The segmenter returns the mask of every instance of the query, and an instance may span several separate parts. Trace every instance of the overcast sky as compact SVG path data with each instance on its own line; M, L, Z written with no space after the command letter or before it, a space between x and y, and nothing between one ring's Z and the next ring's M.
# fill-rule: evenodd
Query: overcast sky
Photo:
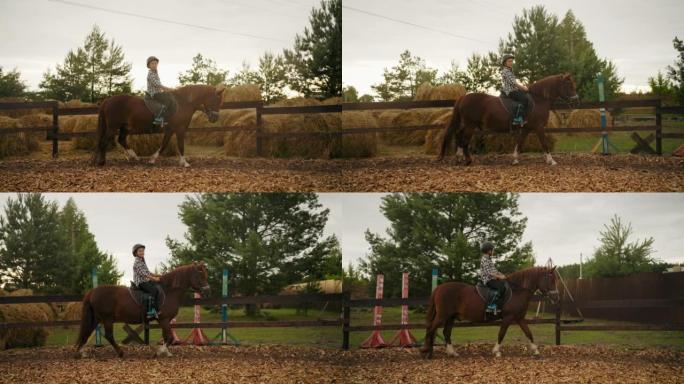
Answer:
M61 63L69 50L82 46L85 38L96 23L109 38L123 47L126 61L133 63L132 73L134 89L145 88L147 70L144 62L148 56L155 55L160 59L159 72L162 83L168 86L178 85L178 73L190 68L192 57L199 53L216 61L219 68L230 70L229 76L239 70L243 61L249 62L254 68L258 63L258 58L266 51L280 53L283 48L291 48L296 34L304 31L312 6L318 7L320 0L206 0L195 2L184 0L148 0L144 1L120 0L115 2L103 0L0 0L0 65L5 70L18 69L31 89L35 90L45 71Z
M400 53L407 49L426 60L428 66L439 69L440 73L449 68L452 59L464 66L471 53L484 53L497 50L499 40L512 31L512 23L516 15L521 15L522 9L541 4L560 18L570 9L584 25L588 38L592 42L599 57L611 59L616 65L620 76L625 78L624 89L628 91L639 89L647 90L647 79L674 62L676 55L672 42L674 36L684 37L684 3L680 0L608 0L604 1L586 0L470 0L425 0L421 1L399 0L343 0L343 80L345 85L354 85L360 93L371 93L371 85L381 81L383 69L397 64ZM420 28L381 18L377 15L440 30L445 33ZM371 15L359 12L358 10L375 14Z
M524 242L531 241L535 250L537 263L543 266L550 256L556 265L578 263L580 255L590 256L599 244L599 233L615 213L626 223L631 223L634 233L632 240L654 237L655 258L672 263L684 263L684 213L681 209L684 204L684 194L650 193L525 193L520 195L519 208L528 221L523 237ZM342 204L345 220L342 226L342 240L343 262L345 269L349 262L358 265L359 260L368 254L369 246L364 237L365 230L385 235L389 223L379 210L382 194L376 193L345 194Z
M182 241L187 228L178 218L178 205L185 200L186 194L178 193L47 193L43 195L50 201L56 201L62 206L72 196L78 207L86 216L90 230L94 235L100 249L113 255L116 260L118 269L124 273L121 283L127 285L132 278L133 257L131 253L133 244L140 243L146 245L146 261L151 271L162 262L167 262L171 254L165 243L166 236ZM319 201L324 207L330 209L329 219L324 231L326 235L341 232L342 216L339 194L325 194L319 194ZM16 198L16 194L0 193L0 214L4 214L4 208L9 197Z

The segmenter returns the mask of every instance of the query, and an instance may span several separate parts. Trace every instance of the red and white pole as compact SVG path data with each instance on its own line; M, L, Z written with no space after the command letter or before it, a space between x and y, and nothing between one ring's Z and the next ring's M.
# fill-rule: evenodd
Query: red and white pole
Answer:
M372 333L361 345L362 348L379 348L387 346L386 342L383 339L380 330L375 329ZM376 276L376 299L383 299L384 283L384 275L380 274ZM374 307L374 312L373 325L378 328L381 324L382 318L382 306L378 305Z
M189 344L198 345L208 345L209 343L208 338L201 328L197 327L198 328L193 328L188 336L183 343ZM199 325L200 321L200 306L195 304L194 309L194 323ZM194 293L194 298L201 298L201 295L198 293Z
M415 345L416 341L415 337L411 334L409 329L404 328L399 330L390 343L390 345L395 345L403 347L409 347ZM409 295L409 274L405 272L402 275L402 299L407 299ZM401 322L402 325L408 325L408 305L402 305Z

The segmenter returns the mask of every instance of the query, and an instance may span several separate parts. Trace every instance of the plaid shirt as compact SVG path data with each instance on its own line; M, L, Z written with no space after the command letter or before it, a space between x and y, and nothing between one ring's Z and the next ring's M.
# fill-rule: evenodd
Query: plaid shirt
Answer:
M497 273L499 272L491 259L488 255L483 255L481 259L480 273L479 274L481 279L484 284L493 279L493 274Z
M133 266L134 272L134 284L138 285L143 282L150 281L150 272L143 257L135 257L135 261Z
M147 82L147 91L150 95L151 98L157 93L163 92L162 85L157 71L151 69L148 71Z
M502 86L502 90L507 96L511 92L519 89L517 83L516 78L511 68L504 67L501 72Z

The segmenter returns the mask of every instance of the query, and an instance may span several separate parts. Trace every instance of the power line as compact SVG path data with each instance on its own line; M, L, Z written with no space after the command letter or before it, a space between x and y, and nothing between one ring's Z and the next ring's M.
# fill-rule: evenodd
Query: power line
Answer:
M128 16L170 24L178 25L188 27L210 31L219 32L235 35L257 39L276 41L286 43L287 41L275 38L226 30L217 28L193 24L143 15L122 11L94 6L66 0L47 0L49 1L77 7L85 8L110 13Z
M422 25L402 20L397 19L379 14L371 12L348 6L342 5L342 8L357 12L376 17L391 21L398 23L407 25L447 35L452 37L478 42L489 44L494 44L491 42L477 39L462 35L456 34L446 31Z

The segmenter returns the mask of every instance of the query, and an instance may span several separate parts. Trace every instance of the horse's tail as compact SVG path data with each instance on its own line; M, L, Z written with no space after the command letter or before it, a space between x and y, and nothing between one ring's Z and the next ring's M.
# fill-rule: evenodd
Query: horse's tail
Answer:
M83 299L82 306L81 323L79 331L79 335L77 339L76 345L80 347L87 343L88 339L97 325L95 316L94 311L90 302L92 290L85 294Z
M438 157L438 160L442 160L446 154L449 144L455 132L459 129L461 120L460 111L459 104L460 106L460 100L455 103L453 108L453 112L446 124L445 130L440 149Z

